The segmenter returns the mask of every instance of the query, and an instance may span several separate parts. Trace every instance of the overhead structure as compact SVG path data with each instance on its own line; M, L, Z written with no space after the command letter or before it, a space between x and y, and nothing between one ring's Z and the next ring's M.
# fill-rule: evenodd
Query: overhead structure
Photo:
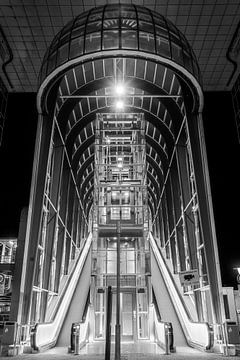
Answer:
M186 39L172 23L159 14L141 6L117 5L101 6L81 14L66 25L53 40L42 63L37 100L39 119L25 247L25 266L22 276L22 286L24 297L19 308L21 323L47 322L49 303L52 298L58 296L63 279L71 273L74 260L81 251L90 231L97 234L96 241L107 257L114 247L115 227L117 221L121 220L121 238L127 238L129 256L136 256L131 253L130 239L139 239L134 246L135 251L149 253L148 235L150 231L156 241L158 249L164 256L173 275L193 270L199 274L199 281L193 285L183 285L180 289L185 296L192 298L197 322L207 322L221 325L224 319L221 297L221 282L203 130L201 114L203 106L203 98L199 68L193 52ZM95 287L104 289L112 281L101 274L101 280ZM147 337L147 330L142 329L140 337ZM151 286L147 284L149 297L151 301ZM144 276L148 272L147 267L147 260L144 266ZM99 324L98 337L103 333ZM99 248L95 247L93 259ZM215 335L220 335L216 326Z

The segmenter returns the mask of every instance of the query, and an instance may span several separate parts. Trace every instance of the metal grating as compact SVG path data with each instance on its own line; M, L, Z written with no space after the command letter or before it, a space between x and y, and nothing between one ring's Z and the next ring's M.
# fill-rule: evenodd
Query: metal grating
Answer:
M0 0L0 21L13 52L14 58L12 63L7 66L8 75L14 86L14 91L37 91L37 77L43 56L53 37L67 22L80 13L93 7L108 3L132 3L146 6L161 13L169 19L183 32L190 43L198 59L203 78L204 90L228 90L232 88L236 75L228 88L227 84L234 66L226 59L226 53L240 17L240 0L160 0L119 0L31 0ZM6 84L4 75L0 73Z

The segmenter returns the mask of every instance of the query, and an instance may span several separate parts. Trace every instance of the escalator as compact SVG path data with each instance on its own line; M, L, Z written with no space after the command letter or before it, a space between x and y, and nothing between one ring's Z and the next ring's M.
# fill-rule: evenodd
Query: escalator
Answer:
M74 293L66 315L61 328L57 341L56 346L63 347L69 347L69 341L70 337L71 327L73 323L82 323L83 319L87 315L83 313L88 311L89 300L90 282L90 278L91 260L89 255L84 267Z
M155 240L151 234L150 235L152 284L156 299L157 304L162 321L172 322L174 337L174 344L176 348L190 346L205 351L210 350L213 343L212 333L211 329L207 323L203 323L192 320L191 316L185 304L162 255L156 244Z
M152 281L153 291L155 295L156 300L160 315L161 321L171 322L173 327L174 333L174 345L178 347L187 346L187 342L182 328L175 309L170 297L170 296L165 283L161 272L157 263L156 259L153 255L151 259Z
M86 304L89 292L91 273L91 251L92 235L90 234L80 254L73 271L60 298L57 306L54 311L54 315L51 322L41 323L36 324L32 331L31 338L31 346L34 350L41 351L45 350L54 346L69 346L71 327L73 322L81 322L83 317Z

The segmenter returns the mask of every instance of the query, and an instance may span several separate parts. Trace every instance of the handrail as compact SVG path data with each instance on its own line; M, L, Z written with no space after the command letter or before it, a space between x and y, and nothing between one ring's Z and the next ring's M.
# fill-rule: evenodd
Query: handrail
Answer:
M91 247L92 239L92 234L89 234L78 260L73 274L69 282L57 312L52 322L44 323L37 323L32 330L31 335L31 345L34 350L38 350L51 347L55 345L65 317L68 310L69 304L71 300L82 270L86 259L88 254Z
M177 288L167 267L163 257L160 251L157 246L156 242L151 233L149 233L150 244L152 249L158 265L161 272L171 298L176 310L177 315L181 323L188 344L193 347L203 350L209 350L212 346L212 334L211 329L208 323L204 322L195 322L190 319L189 313L186 308L183 300L180 293Z
M157 319L160 323L161 321L161 316L157 302L155 292L153 288L152 289L152 300L154 307L155 313L157 317Z
M174 344L173 329L171 322L161 321L161 318L157 303L153 300L153 310L154 328L155 342L156 342L158 346L165 350L165 354L170 354L171 352L175 352Z
M90 304L88 300L89 299L87 299L84 311L85 312L82 317L82 320L78 323L73 323L71 329L70 343L69 352L71 352L77 355L82 347L85 346L88 341L89 335L89 328L90 308Z

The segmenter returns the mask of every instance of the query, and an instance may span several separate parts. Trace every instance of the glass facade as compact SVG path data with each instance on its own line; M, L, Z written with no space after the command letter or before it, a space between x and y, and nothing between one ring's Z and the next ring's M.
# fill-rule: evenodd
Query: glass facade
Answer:
M45 56L42 65L39 82L41 83L46 77L58 67L65 63L82 55L100 52L103 56L105 51L114 50L128 50L139 51L152 54L155 54L173 61L184 67L199 80L200 74L196 58L189 44L184 36L170 21L165 19L163 16L144 7L131 5L105 5L83 13L70 22L56 35Z

